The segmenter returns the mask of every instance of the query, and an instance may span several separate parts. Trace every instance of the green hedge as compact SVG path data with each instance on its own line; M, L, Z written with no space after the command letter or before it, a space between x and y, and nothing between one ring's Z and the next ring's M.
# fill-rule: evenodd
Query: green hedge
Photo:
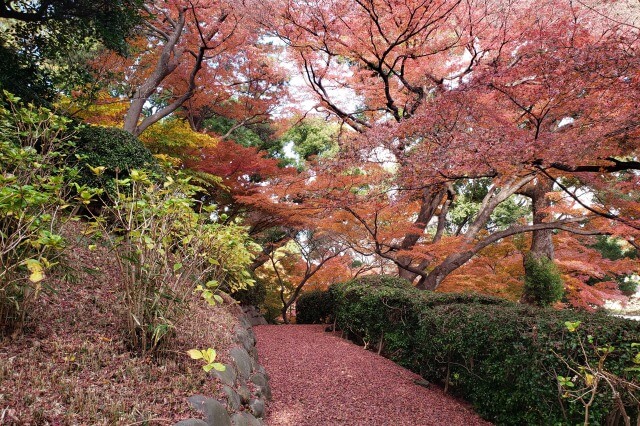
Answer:
M124 179L129 176L130 169L144 169L156 172L160 171L157 161L139 139L122 129L96 126L89 126L80 129L77 135L76 152L77 164L81 174L78 182L92 187L103 188L109 192L115 192L114 178ZM104 171L100 176L93 173L89 167L105 167Z
M640 341L640 323L608 316L602 313L592 314L568 310L560 311L530 307L494 298L470 294L446 294L425 292L409 287L400 279L388 277L366 277L331 287L337 325L355 340L379 350L381 340L383 355L431 380L444 383L449 391L470 401L482 416L499 424L574 424L584 422L585 407L565 393L578 390L585 382L584 377L570 371L567 363L579 371L588 362L597 367L599 357L610 344L613 348L604 361L604 370L640 386L638 371L629 370L640 366L634 363L640 361L640 347L633 344ZM590 424L616 423L615 404L610 390L602 381L588 415ZM638 407L632 392L620 388L629 415L638 418ZM560 388L558 376L573 378L573 387ZM574 332L570 332L565 322L581 322Z
M326 323L332 320L334 308L332 294L328 292L319 290L316 290L303 293L299 296L296 302L296 323L301 324L321 324Z

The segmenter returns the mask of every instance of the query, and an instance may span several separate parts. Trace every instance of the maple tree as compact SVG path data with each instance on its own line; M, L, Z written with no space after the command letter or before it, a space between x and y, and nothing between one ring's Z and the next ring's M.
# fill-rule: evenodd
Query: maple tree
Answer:
M235 0L195 2L176 0L168 2L145 2L142 7L141 20L137 37L131 40L128 54L123 56L114 51L106 51L92 62L96 79L111 89L118 99L128 98L128 105L121 119L125 130L137 136L143 133L148 127L164 118L177 113L188 119L194 130L202 130L203 121L213 113L237 120L239 126L264 122L270 118L276 105L285 98L284 87L286 76L274 58L274 48L261 40L262 32L247 15L247 10L243 3Z
M638 28L606 18L590 8L568 2L548 4L548 8L528 2L405 2L353 1L282 3L273 30L288 44L320 106L355 131L342 136L340 158L331 164L324 163L286 188L292 197L303 193L305 209L328 209L355 251L388 259L397 265L399 274L425 289L437 289L447 276L478 256L482 250L517 234L532 233L529 253L554 259L554 234L563 230L577 235L614 234L636 245L638 234L638 76ZM483 181L475 206L455 227L464 197ZM500 209L515 212L520 205L520 211L505 222ZM351 102L347 102L337 89L347 88Z
M344 252L346 247L337 244L332 236L322 232L302 231L295 234L287 244L268 253L269 260L256 271L256 276L277 292L280 303L280 312L284 323L289 323L288 312L305 286L321 271L325 271L330 267L333 272L334 278L339 280L348 277L348 275L340 275L334 267L339 265L339 262L335 262Z
M252 267L258 269L302 230L330 231L359 258L395 264L397 274L424 289L439 289L450 276L474 276L476 288L484 281L480 265L502 273L509 297L514 297L515 281L528 273L524 255L557 259L569 288L574 277L587 287L590 274L572 273L561 264L570 254L557 255L558 235L580 236L572 250L577 259L592 235L613 235L637 246L639 221L637 157L638 28L609 18L594 8L568 2L544 3L555 11L527 1L510 2L441 0L432 2L377 0L282 2L169 4L162 10L147 6L149 32L133 42L137 53L128 60L112 55L100 64L122 74L127 91L135 98L127 108L124 127L136 135L148 128L147 144L167 146L166 130L210 132L210 139L190 138L191 147L169 147L172 156L185 157L185 166L221 180L210 179L209 194L230 217L243 216L265 248ZM338 119L340 132L327 138L307 138L304 125L283 133L298 141L293 150L307 163L297 171L277 167L277 161L258 150L263 148L282 162L284 143L245 140L240 131L271 121L286 88L284 71L277 67L279 46L261 39L264 28L284 42L317 101L316 109ZM516 251L506 249L519 234L529 234ZM177 116L170 121L159 120L169 114ZM325 149L333 154L314 156Z

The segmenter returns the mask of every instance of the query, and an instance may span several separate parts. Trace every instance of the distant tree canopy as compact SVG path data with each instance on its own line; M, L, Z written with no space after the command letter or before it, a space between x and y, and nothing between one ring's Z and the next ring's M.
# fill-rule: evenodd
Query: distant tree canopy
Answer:
M67 86L74 82L86 82L89 78L86 61L85 53L95 48L97 43L109 49L122 53L126 52L128 47L126 39L140 22L141 0L49 0L41 1L3 0L0 5L0 88L10 91L26 100L41 103L52 100L62 87Z

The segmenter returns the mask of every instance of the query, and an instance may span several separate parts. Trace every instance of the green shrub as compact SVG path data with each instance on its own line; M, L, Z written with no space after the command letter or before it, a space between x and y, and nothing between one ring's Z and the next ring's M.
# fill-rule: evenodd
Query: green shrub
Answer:
M277 306L272 304L265 303L260 306L260 310L264 317L266 321L270 324L277 324L281 323L281 308Z
M629 279L625 280L624 277L618 280L618 287L620 291L624 294L628 296L631 296L637 292L638 288L638 283L634 280L633 279Z
M321 324L326 323L332 320L334 308L332 294L327 291L316 290L303 293L299 296L296 302L296 323L303 324Z
M77 160L77 166L80 171L79 183L91 187L104 189L111 194L115 194L116 186L114 179L123 179L129 177L130 170L137 169L145 169L157 172L159 168L155 159L151 153L138 138L121 129L95 126L82 127L78 132L78 139L75 152Z
M131 348L144 355L157 351L172 335L175 322L189 314L186 303L195 291L212 305L223 300L216 293L219 287L235 290L251 285L253 281L246 269L251 262L254 245L249 238L245 228L234 222L223 224L210 221L215 206L203 207L193 198L199 188L189 184L189 179L179 174L169 176L162 186L154 184L144 171L130 170L130 178L113 180L117 186L114 198L107 200L100 216L94 218L92 229L99 235L104 236L111 249L120 274L120 288L126 313L127 334Z
M525 259L525 279L523 301L540 306L547 306L561 299L564 293L564 287L560 273L553 261L544 256L537 258L528 254Z
M65 161L60 149L70 144L67 128L70 120L56 115L48 109L20 105L20 99L5 92L6 107L0 106L0 337L23 327L28 312L48 285L46 278L47 270L53 266L66 244L59 232L61 213L67 204L64 200L66 193L65 177L74 171L64 166Z
M517 304L502 300L470 294L442 294L418 291L387 280L358 279L332 287L337 325L355 340L382 352L386 356L431 380L442 382L447 390L470 401L482 416L499 424L573 424L584 422L585 414L591 424L604 424L620 415L621 411L606 380L601 378L595 389L594 398L588 410L573 390L588 392L594 384L588 376L609 377L628 414L637 418L640 357L640 323L608 316L602 313L592 314L568 310L562 311ZM562 387L562 380L568 377L574 388ZM571 332L566 325L580 322L580 327ZM613 347L603 359L604 351ZM389 287L381 282L391 282Z
M231 292L231 296L242 305L249 306L253 306L257 307L261 305L265 300L266 296L266 288L264 284L261 280L256 280L255 284L249 287Z

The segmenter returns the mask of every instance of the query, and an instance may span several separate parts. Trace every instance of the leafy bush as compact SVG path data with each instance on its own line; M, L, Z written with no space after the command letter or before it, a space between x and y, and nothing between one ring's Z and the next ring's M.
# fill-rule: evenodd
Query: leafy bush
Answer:
M625 279L625 277L624 277L618 280L618 287L620 291L624 294L628 296L631 296L637 292L638 288L638 284L635 280L631 279Z
M81 173L80 184L84 184L90 187L106 189L110 194L115 194L116 189L115 178L124 179L128 177L131 170L136 169L147 169L155 171L159 170L156 160L151 153L138 138L121 129L95 126L82 127L78 132L78 140L75 152L77 160L77 166Z
M257 307L262 304L265 300L266 296L266 288L264 284L261 280L256 280L254 285L246 288L237 290L231 293L231 296L242 305L248 305Z
M622 416L621 404L632 418L638 416L638 402L640 359L640 323L599 314L570 311L560 311L517 304L484 296L429 293L402 286L401 282L368 278L355 280L332 287L337 325L350 336L428 379L444 383L446 389L471 401L481 415L499 424L574 424L587 418L591 424L603 424ZM585 402L562 386L567 376L576 389L593 390L595 377L601 378L595 387L594 397L587 411ZM572 332L568 331L567 325L580 321L580 327ZM620 396L621 406L614 399L615 394L607 383L614 383L613 388Z
M332 318L334 309L332 294L326 291L316 290L303 293L298 297L296 304L296 323L303 324L321 324L329 322Z
M561 299L564 293L564 287L560 273L553 261L544 256L537 258L528 254L525 259L525 272L526 270L523 299L527 302L540 306L547 306Z
M5 92L7 107L0 106L0 336L23 326L30 308L45 287L46 270L55 264L55 260L65 246L64 240L58 233L60 222L60 212L67 206L63 200L66 196L65 175L73 171L64 166L64 159L59 149L71 143L66 135L70 120L56 115L46 108L24 107L19 105L20 99Z
M211 214L216 207L202 207L192 198L199 188L189 184L188 179L179 175L169 176L163 185L154 184L144 171L131 170L129 179L114 179L116 195L104 202L105 208L92 225L93 229L107 238L119 269L124 302L127 314L127 330L131 347L143 354L154 352L170 337L176 320L187 314L184 304L194 291L200 293L207 302L214 304L223 300L215 292L222 285L235 291L253 283L246 269L252 259L252 245L245 228L236 223L220 224L211 221Z
M263 303L260 307L260 311L263 315L266 321L270 324L277 324L281 323L281 308L276 305L268 303Z

